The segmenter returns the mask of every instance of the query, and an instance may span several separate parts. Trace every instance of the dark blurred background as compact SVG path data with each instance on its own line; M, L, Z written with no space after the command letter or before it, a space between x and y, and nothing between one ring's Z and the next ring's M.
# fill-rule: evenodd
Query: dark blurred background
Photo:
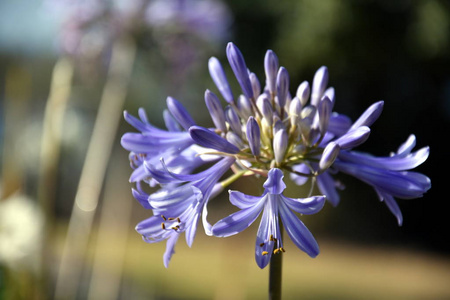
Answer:
M256 228L249 229L245 234L225 240L206 237L200 229L192 249L188 249L181 238L169 270L164 269L161 259L165 246L145 244L134 230L135 223L151 215L132 198L127 152L120 147L120 135L133 129L121 118L124 108L135 116L139 107L145 107L152 123L162 128L166 97L170 95L181 101L201 126L212 124L204 109L203 96L205 89L216 89L207 70L208 57L215 56L221 60L230 79L231 71L226 63L225 50L227 42L233 41L243 53L248 67L262 80L264 76L263 61L266 50L271 48L290 73L291 94L303 80L311 81L316 70L324 64L329 68L331 86L336 89L335 111L346 114L354 120L372 103L384 99L384 111L372 128L370 139L358 149L382 156L394 151L413 133L417 138L417 148L431 146L430 158L416 170L431 177L432 188L422 199L397 201L405 217L401 227L369 186L349 177L340 178L346 186L337 209L327 205L320 214L304 219L318 240L322 253L313 261L292 245L285 256L284 293L286 299L450 299L450 241L445 195L447 158L445 145L450 126L450 2L442 0L363 0L203 1L140 1L8 0L0 2L0 120L2 181L0 207L0 299L259 299L267 294L267 270L261 271L254 262L253 251ZM233 209L223 197L211 204L211 219L220 218ZM69 225L77 217L85 226ZM88 192L91 202L78 202ZM230 80L237 94L238 84Z

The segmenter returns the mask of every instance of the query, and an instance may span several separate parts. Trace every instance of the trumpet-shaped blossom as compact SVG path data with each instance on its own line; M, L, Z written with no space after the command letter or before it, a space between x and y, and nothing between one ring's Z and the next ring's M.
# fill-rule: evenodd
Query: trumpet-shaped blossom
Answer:
M289 236L296 246L312 257L316 257L319 253L319 246L311 233L294 212L302 214L314 214L321 210L325 201L325 196L317 196L296 199L287 197L282 194L286 187L283 181L284 174L280 169L274 168L268 172L268 178L264 184L265 191L261 197L250 196L237 191L230 191L230 202L241 210L217 222L212 228L213 235L220 237L226 237L239 233L250 226L263 211L263 215L258 229L255 250L255 256L258 267L263 268L268 264L273 253L285 252L281 236L280 227L280 221L281 221Z
M226 50L228 62L243 93L233 92L225 71L217 58L210 58L208 66L211 77L223 101L210 88L205 91L205 112L209 113L214 127L204 127L194 121L181 103L169 96L164 117L167 130L156 128L150 124L144 111L140 109L138 119L125 112L125 120L139 131L122 136L122 146L130 152L129 159L134 170L129 180L137 185L132 191L133 195L144 207L153 211L153 216L137 225L137 231L149 242L168 241L163 263L168 264L180 233L185 232L188 245L192 245L200 216L206 234L224 237L239 233L250 225L262 213L261 223L258 231L255 254L258 266L265 267L274 253L281 254L284 250L281 238L281 223L296 245L312 257L318 255L318 246L312 235L295 214L309 214L318 212L325 201L336 207L341 200L338 190L344 187L336 177L341 173L351 175L372 186L380 198L402 225L403 218L395 198L408 199L420 197L431 187L429 177L411 170L424 163L429 154L428 146L413 152L416 142L413 135L390 157L377 157L354 150L369 138L371 127L381 114L385 102L379 101L369 106L354 123L348 116L334 111L336 96L334 87L328 87L329 75L326 66L319 67L311 84L304 80L292 95L289 90L291 86L287 69L281 66L275 53L269 49L264 58L265 80L261 80L248 68L243 55L236 45L229 43ZM259 197L246 195L237 191L230 192L230 202L242 210L220 220L213 227L207 220L207 203L218 193L233 182L247 176L266 177L263 195ZM282 195L286 187L281 178L288 175L296 185L311 184L309 191L316 187L322 195L312 196L311 192L295 199ZM161 188L152 194L146 194L143 184Z

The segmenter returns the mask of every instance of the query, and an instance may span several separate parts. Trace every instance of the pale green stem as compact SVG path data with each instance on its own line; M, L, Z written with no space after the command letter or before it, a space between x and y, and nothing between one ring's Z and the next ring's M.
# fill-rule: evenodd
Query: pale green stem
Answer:
M247 170L243 170L236 173L234 174L228 178L220 182L220 183L222 186L224 188L228 186L241 177L247 172L248 172Z

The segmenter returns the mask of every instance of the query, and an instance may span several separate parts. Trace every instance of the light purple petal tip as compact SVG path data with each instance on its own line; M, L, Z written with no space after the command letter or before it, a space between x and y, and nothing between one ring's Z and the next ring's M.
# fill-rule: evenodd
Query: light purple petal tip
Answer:
M368 138L370 134L370 128L366 126L362 126L355 129L351 130L336 140L334 142L339 145L341 149L348 149L353 148L365 142Z
M317 106L322 97L327 85L328 85L328 70L326 66L323 66L317 70L314 77L312 85L311 98L311 105Z
M190 127L195 125L195 123L187 111L179 101L171 97L168 97L166 103L167 101L167 106L170 112L177 122L187 131Z
M210 75L222 96L228 103L232 103L234 98L230 87L224 71L220 62L217 58L213 57L211 57L208 64Z
M380 101L373 104L368 108L366 110L354 123L350 129L351 130L355 129L362 126L371 126L378 118L381 114L384 105L384 101Z

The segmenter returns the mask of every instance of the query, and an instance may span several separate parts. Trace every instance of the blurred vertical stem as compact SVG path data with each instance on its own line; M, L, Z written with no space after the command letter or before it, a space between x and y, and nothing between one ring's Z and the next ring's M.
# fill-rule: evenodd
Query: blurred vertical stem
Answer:
M44 114L39 165L38 188L37 194L39 203L45 217L44 232L44 239L42 242L42 254L40 264L42 293L47 292L48 283L50 262L53 257L52 248L52 238L53 234L55 193L56 187L61 140L63 129L64 119L66 108L71 92L71 85L73 74L73 63L67 58L61 58L56 63L53 69L49 95L46 105ZM50 295L42 295L45 299Z
M0 182L0 201L6 199L23 188L25 179L24 172L25 165L23 159L19 159L18 150L20 150L19 137L23 135L28 118L29 101L31 97L32 78L29 72L26 68L12 64L7 70L5 78L5 91L2 112L0 119L3 123L2 134L3 132L2 151L2 160Z
M283 255L281 252L276 254L272 254L269 267L269 300L281 300L282 282L282 259ZM282 239L283 233L283 227L281 222L279 223L281 235L280 239Z
M79 285L92 225L110 156L121 116L134 61L136 49L133 40L122 36L114 43L108 75L100 102L93 131L82 170L69 224L56 283L55 299L75 299Z

